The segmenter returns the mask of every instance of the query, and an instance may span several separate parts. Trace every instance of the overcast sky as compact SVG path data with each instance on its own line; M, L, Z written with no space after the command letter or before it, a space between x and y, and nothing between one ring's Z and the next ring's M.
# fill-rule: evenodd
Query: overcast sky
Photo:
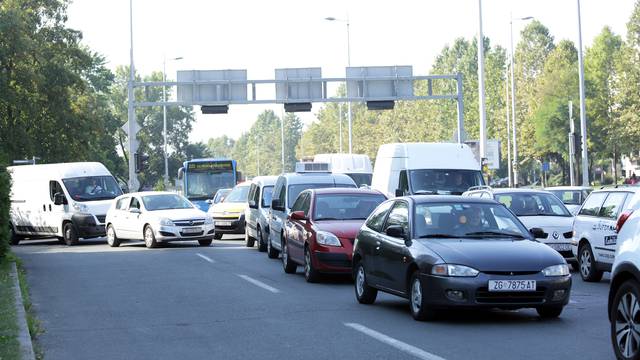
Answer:
M273 79L275 68L302 67L322 67L322 77L343 77L347 60L346 23L325 21L324 17L349 18L351 26L351 66L413 65L415 75L426 75L434 59L444 46L458 37L470 38L478 34L478 0L417 1L401 0L324 0L320 1L292 0L236 0L218 1L196 0L133 0L134 61L137 72L145 74L162 69L163 58L184 57L178 62L167 62L168 78L175 79L176 70L248 69L248 79ZM129 0L76 0L68 7L69 26L83 32L84 42L94 50L106 56L110 68L129 63ZM493 44L508 47L510 12L515 17L533 16L547 26L556 40L569 39L577 43L578 32L576 0L483 0L483 34L490 38ZM202 141L224 134L236 138L249 129L261 110L272 109L279 115L282 107L258 105L231 106L228 115L201 115L197 109L197 119L190 137L192 141ZM583 45L588 47L604 25L609 25L617 34L626 35L626 25L634 5L634 0L582 0ZM312 121L321 104L314 104L313 112L307 114L299 113L306 124ZM514 22L515 43L524 23Z

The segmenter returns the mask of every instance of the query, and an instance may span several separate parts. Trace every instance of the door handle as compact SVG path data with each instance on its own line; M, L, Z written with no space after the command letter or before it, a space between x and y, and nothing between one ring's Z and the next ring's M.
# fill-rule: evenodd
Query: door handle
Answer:
M375 250L378 251L379 251L381 246L381 242L380 241L376 241L376 246Z

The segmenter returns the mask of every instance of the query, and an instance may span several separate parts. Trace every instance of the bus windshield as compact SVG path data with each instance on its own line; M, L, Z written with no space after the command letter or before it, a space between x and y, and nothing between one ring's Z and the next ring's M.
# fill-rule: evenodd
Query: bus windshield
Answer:
M219 189L228 188L233 188L236 184L236 178L234 160L221 160L219 161L205 161L189 162L185 164L186 197L191 200L197 200L212 199Z

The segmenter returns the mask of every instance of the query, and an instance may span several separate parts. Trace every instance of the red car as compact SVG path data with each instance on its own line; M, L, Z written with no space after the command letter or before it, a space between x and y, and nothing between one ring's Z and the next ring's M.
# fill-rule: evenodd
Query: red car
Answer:
M378 191L349 188L324 188L307 190L300 193L292 207L286 223L285 242L282 253L283 268L286 273L295 273L299 265L303 265L305 278L309 283L318 281L322 273L351 273L353 242L358 232L366 219L375 208L387 198Z

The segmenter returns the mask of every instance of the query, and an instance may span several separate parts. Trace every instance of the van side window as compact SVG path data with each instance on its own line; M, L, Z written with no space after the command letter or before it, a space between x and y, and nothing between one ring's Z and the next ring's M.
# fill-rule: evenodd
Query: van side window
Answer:
M274 188L272 200L279 199L281 198L280 195L281 192L284 192L284 188L283 184L284 182L283 178L279 178L276 183L275 187ZM284 206L284 204L281 205Z
M403 190L403 194L409 194L409 187L408 182L407 171L406 170L402 170L399 175L399 183L398 187L402 192Z
M288 207L286 201L286 192L287 194L286 188L287 190L286 182L284 181L282 181L280 190L278 196L278 198L280 202L281 207L285 208L286 209Z
M608 196L604 202L598 214L598 217L602 217L612 219L616 219L620 209L625 201L626 193L622 192L611 192Z
M59 182L53 180L49 182L49 189L50 197L51 201L54 201L54 195L57 193L64 193L62 188Z
M304 206L306 201L309 197L309 193L303 193L298 196L298 197L292 206L291 209L292 212L297 211L305 211L305 206ZM307 207L307 212L308 210L308 205Z
M257 190L257 185L255 184L251 184L250 187L247 197L248 201L255 201L255 197Z
M598 193L591 193L589 197L585 201L578 215L597 216L598 213L603 202L607 195L607 192L600 192Z
M129 208L131 209L135 208L140 209L140 204L137 198L133 197L132 196L131 202Z

